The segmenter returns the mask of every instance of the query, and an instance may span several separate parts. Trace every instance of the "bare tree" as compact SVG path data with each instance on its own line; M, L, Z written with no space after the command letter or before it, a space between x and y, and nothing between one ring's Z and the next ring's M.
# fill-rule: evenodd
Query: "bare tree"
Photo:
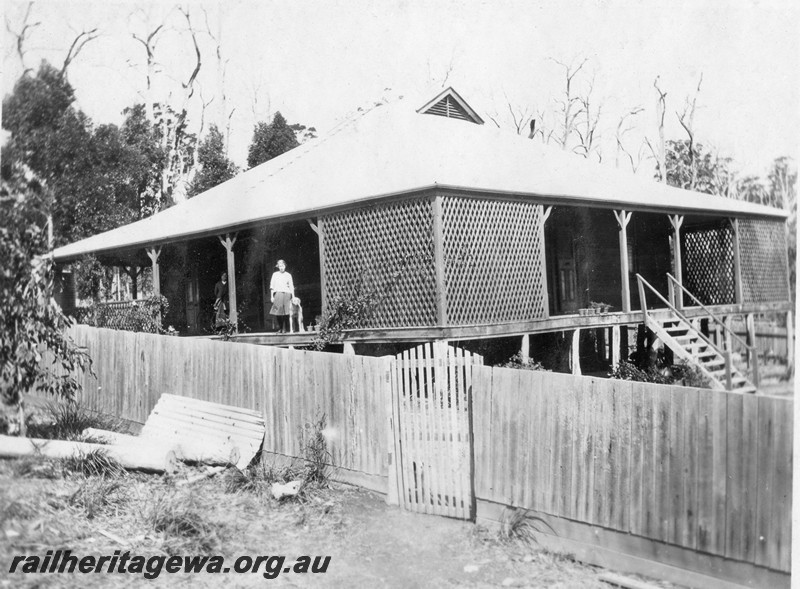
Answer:
M18 32L13 30L9 21L8 16L6 16L6 29L13 37L15 41L14 44L16 52L23 70L22 76L26 75L33 70L25 64L26 49L25 45L33 29L41 25L41 21L33 22L29 22L34 3L30 1L27 5L21 28Z
M83 31L76 36L71 45L63 62L60 72L62 77L66 78L68 69L71 63L75 60L86 44L97 38L98 34L98 28L95 28L88 31Z
M228 154L231 120L235 107L228 111L227 106L226 84L227 68L230 60L223 57L222 30L222 20L221 15L217 11L216 20L216 32L212 32L212 27L209 21L209 15L206 9L202 8L205 19L205 26L206 32L214 45L216 80L217 114L215 122L221 127L224 120L226 131L224 141L225 153Z
M156 66L155 53L159 35L165 25L161 23L149 32L146 37L143 38L132 32L132 37L144 47L146 55L146 83L145 106L148 119L152 120L154 115L153 109L153 105L155 101L152 95L153 81L156 71Z
M694 190L697 185L697 169L696 154L694 146L695 139L693 126L697 100L700 91L703 78L703 74L701 72L694 95L685 99L683 113L675 112L681 125L687 134L688 138L688 152L690 168L690 184L688 188Z
M560 141L562 149L566 150L571 135L575 124L575 121L579 114L579 110L577 107L580 98L573 93L573 81L576 75L581 71L589 58L584 58L579 65L575 66L566 64L557 60L551 58L552 61L560 66L564 69L564 90L563 99L557 102L561 105L562 121L562 133Z
M615 154L615 167L619 169L620 161L620 154L624 153L629 160L632 169L635 174L641 162L642 148L641 144L638 151L636 160L624 144L624 136L634 128L630 120L643 111L643 107L637 106L632 108L622 115L616 127L615 136L616 149Z
M589 84L587 91L583 95L578 97L580 108L577 114L582 116L582 125L576 125L575 131L579 138L579 143L574 150L579 153L588 158L594 151L600 160L602 160L602 154L597 150L596 141L599 137L597 130L602 110L602 102L597 108L593 115L592 110L592 95L594 87L594 79Z
M653 158L657 161L657 169L660 181L667 183L665 129L664 131L667 93L659 87L659 75L654 80L653 85L658 94L658 97L656 105L658 134L659 140L657 147L653 146L649 139L645 136L645 143L649 149Z

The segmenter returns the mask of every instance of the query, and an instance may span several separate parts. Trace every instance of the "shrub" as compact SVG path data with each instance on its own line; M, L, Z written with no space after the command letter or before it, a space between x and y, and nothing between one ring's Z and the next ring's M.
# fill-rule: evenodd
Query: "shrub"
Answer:
M553 530L546 521L539 517L530 515L528 510L512 507L507 507L502 514L500 525L500 537L504 540L520 540L526 543L538 543L536 539L536 534L541 533L546 529Z
M684 361L661 370L652 366L644 370L637 368L634 364L621 360L616 369L608 375L612 378L633 381L660 384L677 384L684 386L702 388L710 388L710 382L698 368Z
M0 300L0 347L3 351L3 360L0 364L0 394L7 405L18 405L20 409L19 427L21 434L26 435L22 401L27 392L37 390L61 397L71 398L80 386L76 377L77 371L90 368L90 360L87 354L78 348L65 332L71 323L54 299L53 263L51 258L44 255L49 249L45 222L51 203L48 191L20 167L5 165L3 171L0 192ZM47 355L52 360L44 361Z
M505 362L495 366L499 367L535 371L549 371L541 363L536 361L532 358L524 358L521 352L518 352Z
M381 298L375 289L367 289L361 282L352 295L345 297L337 297L333 300L326 313L318 322L317 336L312 343L312 347L317 350L323 350L329 345L341 341L344 330L365 327L374 315Z

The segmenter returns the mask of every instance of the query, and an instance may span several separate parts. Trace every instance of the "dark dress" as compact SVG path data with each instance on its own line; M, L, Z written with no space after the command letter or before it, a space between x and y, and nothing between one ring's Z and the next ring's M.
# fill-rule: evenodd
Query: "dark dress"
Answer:
M215 284L215 301L214 305L215 315L215 323L218 325L227 321L228 317L227 312L228 284L220 281Z

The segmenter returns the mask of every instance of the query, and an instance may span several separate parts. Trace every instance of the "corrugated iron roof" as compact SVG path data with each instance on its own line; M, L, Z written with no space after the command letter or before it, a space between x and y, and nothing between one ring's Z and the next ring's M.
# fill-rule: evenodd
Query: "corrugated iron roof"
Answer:
M109 251L185 239L214 232L229 231L258 222L304 215L312 217L343 206L440 187L580 205L598 204L631 210L654 210L687 213L723 214L783 218L787 215L781 210L727 198L678 189L605 166L509 132L456 119L419 114L408 100L378 106L317 139L309 142L182 203L143 220L55 249L55 260L69 260L88 253Z

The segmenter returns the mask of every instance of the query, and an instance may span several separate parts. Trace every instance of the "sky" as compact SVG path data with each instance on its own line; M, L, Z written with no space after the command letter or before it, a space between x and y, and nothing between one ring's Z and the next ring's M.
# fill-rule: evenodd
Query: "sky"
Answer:
M188 104L193 132L199 132L201 105L205 101L204 133L212 121L224 128L230 122L230 157L243 167L254 124L279 110L288 119L324 131L351 114L382 99L413 95L423 104L443 86L452 86L488 121L513 129L510 112L545 113L539 124L552 128L564 86L564 63L575 67L587 59L573 86L584 94L591 83L593 107L601 107L599 147L604 161L613 166L616 128L623 114L641 107L623 141L631 154L640 151L644 137L657 137L655 78L667 95L666 138L685 138L677 117L702 78L694 121L696 139L730 157L741 172L764 174L775 157L796 154L800 112L798 82L800 3L780 0L697 1L571 0L561 2L453 0L330 0L326 2L229 0L185 3L200 43L202 62L196 91ZM193 67L194 52L184 16L171 3L43 1L34 2L28 22L37 23L26 42L25 66L35 68L42 58L60 65L75 35L98 27L99 37L87 44L68 70L80 107L97 123L121 123L124 108L147 97L143 47L132 35L143 37L162 23L155 54L158 63L150 96L180 102L181 84ZM3 87L7 94L22 71L13 32L20 32L27 4L6 1L4 46Z

